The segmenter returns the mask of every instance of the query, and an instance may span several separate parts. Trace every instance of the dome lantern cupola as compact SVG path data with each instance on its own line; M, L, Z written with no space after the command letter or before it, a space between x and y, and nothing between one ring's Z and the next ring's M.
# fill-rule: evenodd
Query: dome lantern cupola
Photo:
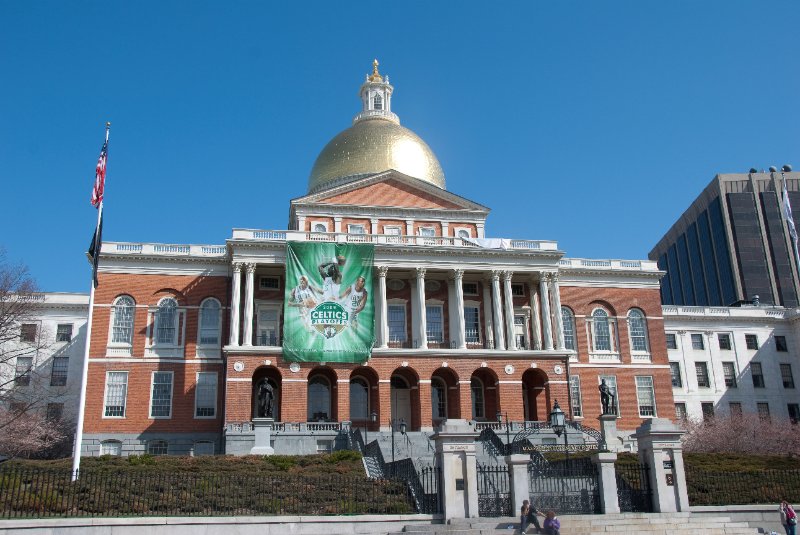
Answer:
M399 119L396 114L391 112L391 96L394 88L389 84L389 77L381 75L378 70L379 61L376 58L373 62L373 73L366 75L365 81L360 88L360 97L362 101L362 111L354 118L353 123L366 119L377 118L387 119L399 125Z

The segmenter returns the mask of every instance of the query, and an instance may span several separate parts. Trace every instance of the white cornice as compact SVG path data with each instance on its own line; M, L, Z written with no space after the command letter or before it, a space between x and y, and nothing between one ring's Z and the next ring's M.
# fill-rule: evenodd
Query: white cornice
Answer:
M367 219L381 218L388 219L410 219L451 221L455 219L469 223L480 223L485 222L487 213L481 211L461 209L402 207L339 204L321 203L317 204L311 203L302 203L294 206L294 212L296 216L315 216L330 217L345 215Z

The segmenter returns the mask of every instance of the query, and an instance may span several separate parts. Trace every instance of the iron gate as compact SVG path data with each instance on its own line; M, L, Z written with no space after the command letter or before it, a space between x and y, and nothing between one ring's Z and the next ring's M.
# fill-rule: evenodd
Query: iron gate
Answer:
M478 482L478 495L479 517L502 517L513 516L512 507L508 466L504 465L486 465L478 464L477 470Z
M533 460L528 464L529 486L531 502L540 511L552 510L559 514L601 514L601 505L598 476L598 470L587 458L549 463Z
M652 499L652 492L650 487L649 472L649 466L646 464L639 464L617 463L615 468L620 510L623 512L653 512Z

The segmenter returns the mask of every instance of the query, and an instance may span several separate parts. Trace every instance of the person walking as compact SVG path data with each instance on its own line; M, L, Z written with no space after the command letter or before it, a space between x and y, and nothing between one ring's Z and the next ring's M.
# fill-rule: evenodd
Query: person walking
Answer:
M797 514L793 508L788 502L784 500L781 503L779 507L781 524L783 525L787 535L796 535L796 530L798 521Z

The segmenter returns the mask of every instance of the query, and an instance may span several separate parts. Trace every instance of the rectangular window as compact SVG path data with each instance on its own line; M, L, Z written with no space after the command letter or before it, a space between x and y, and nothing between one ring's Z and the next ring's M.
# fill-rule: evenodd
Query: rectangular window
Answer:
M731 339L729 334L725 333L719 333L718 336L718 341L720 350L731 350Z
M687 416L686 407L686 403L675 403L675 416L678 421L686 420Z
M676 335L673 333L667 333L666 336L666 341L667 349L677 349L677 342Z
M757 413L759 417L763 420L769 420L770 416L769 403L757 403Z
M259 309L258 316L258 345L265 346L279 346L278 325L278 318L279 316L278 309L274 307L265 307Z
M406 309L405 305L394 305L390 304L387 308L388 316L389 338L389 342L403 342L407 341L406 321Z
M106 377L106 385L104 409L104 417L125 417L128 376L128 372L107 372Z
M791 364L780 364L780 369L782 381L784 388L790 389L794 389L795 385L791 368Z
M599 378L599 383L602 383L602 380L605 380L607 385L609 388L612 395L613 395L614 413L618 417L620 413L619 408L619 399L617 385L617 380L616 376L612 375L600 375Z
M758 350L758 340L757 335L753 334L745 334L746 345L747 349L752 350Z
M465 295L478 296L478 282L463 282L462 284L463 294Z
M794 403L787 404L787 408L790 420L794 423L800 422L800 404Z
M152 379L150 418L167 418L171 417L173 382L173 372L153 372Z
M217 373L211 372L199 372L197 375L197 382L195 400L195 417L202 418L212 418L216 416L217 394Z
M57 324L56 342L70 342L72 338L72 334L73 324Z
M318 454L324 454L331 453L333 449L333 440L318 440L316 444L316 450Z
M32 343L36 341L37 329L37 324L22 324L20 332L20 341L25 342Z
M714 417L714 404L709 402L701 403L701 409L704 421L710 419Z
M68 357L54 357L52 361L51 382L51 386L65 386L67 382L68 369L69 361Z
M675 387L682 387L682 380L680 368L680 364L676 362L670 362L670 367L672 386Z
M30 384L30 373L33 363L33 357L17 357L15 369L15 384L18 386L26 386Z
M737 388L737 383L735 367L734 362L723 362L722 364L725 383L726 387L731 388Z
M57 422L61 420L63 416L64 403L48 403L46 410L46 417L47 421L53 422Z
M698 333L694 333L696 334L691 334L692 348L696 350L704 350L704 346L703 335Z
M398 226L384 226L384 234L388 236L393 236L387 239L387 243L399 243L401 240L402 229Z
M580 376L575 375L570 377L570 391L572 407L572 413L573 417L578 417L583 416L582 411L582 403L580 383Z
M426 305L426 319L427 341L430 342L441 342L444 340L443 333L443 308L439 305Z
M524 289L524 285L520 283L515 283L511 285L512 292L512 296L517 297L523 297L525 294Z
M526 338L525 317L521 315L514 315L514 333L516 344L517 349L526 349Z
M705 362L696 362L695 365L698 387L703 388L709 388L710 386L707 363Z
M785 336L776 335L775 337L776 351L781 352L788 352L788 347Z
M742 414L742 407L740 402L730 402L729 405L729 412L731 417L740 417Z
M479 311L478 307L464 306L465 326L465 331L466 343L475 344L480 343L480 332Z
M280 290L280 277L271 277L263 276L259 278L259 286L261 290Z
M419 230L419 234L420 236L433 237L437 234L435 234L435 229L432 227L420 227Z
M640 417L656 417L656 411L654 391L653 380L652 376L636 376L636 381L637 397L639 408L639 413Z
M754 388L765 388L765 383L761 364L756 362L752 362L750 366L751 370L752 379Z
M348 233L351 234L355 234L362 235L366 234L365 226L362 224L348 224Z

